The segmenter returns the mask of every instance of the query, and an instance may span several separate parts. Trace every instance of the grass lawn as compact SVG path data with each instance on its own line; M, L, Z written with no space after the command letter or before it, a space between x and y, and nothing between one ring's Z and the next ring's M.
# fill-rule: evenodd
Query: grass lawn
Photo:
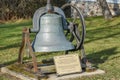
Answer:
M80 79L73 79L76 80L120 80L120 17L116 17L108 21L105 20L101 17L91 17L85 19L86 23L86 35L85 42L84 47L85 45L85 51L89 60L99 68L105 70L106 72L106 74L89 77L84 77ZM0 24L0 67L11 64L17 61L17 58L20 45L21 44L22 32L23 27L32 27L32 20L19 20L15 22L8 22L4 24ZM38 60L47 59L53 57L53 56L63 54L61 53L53 53L49 54L43 54L45 55L39 54L35 54L38 55L37 58ZM8 75L0 73L0 80L19 80ZM32 40L33 39L33 35L31 35ZM75 52L78 53L79 53L79 51Z

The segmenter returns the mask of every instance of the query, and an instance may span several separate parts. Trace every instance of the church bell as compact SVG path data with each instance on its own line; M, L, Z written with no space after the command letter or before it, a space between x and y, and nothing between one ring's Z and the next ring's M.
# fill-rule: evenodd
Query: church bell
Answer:
M74 47L71 42L68 41L65 36L63 28L64 24L63 26L63 21L61 20L63 20L61 15L53 13L47 13L43 15L42 15L39 20L39 29L38 33L37 33L35 38L33 42L32 43L32 47L34 52L46 52L61 51L70 50L74 49Z
M32 52L50 52L65 51L66 54L70 51L72 50L73 51L81 50L81 64L83 65L82 68L85 69L93 69L90 65L89 67L88 61L85 54L83 43L84 43L85 33L86 32L85 27L85 23L84 18L82 14L78 8L76 6L69 3L66 4L61 7L61 8L54 6L51 5L50 0L47 0L47 5L36 10L33 17L33 24L32 28L24 28L22 34L22 42L21 46L19 50L18 61L18 63L23 64L23 54L25 49L27 48L27 52L29 57L31 56L32 57L33 69L32 68L31 63L27 65L24 66L26 66L25 69L30 70L29 72L33 71L34 69L35 75L39 75L37 76L42 77L44 76L42 71L40 67L40 69L38 69L37 60L35 54ZM72 14L75 16L71 17L73 16L70 17L73 21L67 21L66 16L69 16L65 14L65 12L69 13L70 12L66 11L68 8L72 8L76 10L78 14L78 18L76 14ZM36 34L34 39L32 43L30 43L30 33L34 33ZM72 44L73 40L77 41L76 42L73 46ZM66 37L67 36L69 36L70 39L68 41ZM44 62L41 64L40 64L39 68L41 65L43 66ZM66 29L66 34L64 34L64 32ZM46 66L48 62L49 62L48 60L47 63L45 63ZM52 59L52 63L54 63L53 61ZM76 19L77 22L75 22ZM27 67L30 66L30 68ZM80 28L80 32L79 30ZM80 24L82 25L79 25ZM49 67L49 64L48 65Z

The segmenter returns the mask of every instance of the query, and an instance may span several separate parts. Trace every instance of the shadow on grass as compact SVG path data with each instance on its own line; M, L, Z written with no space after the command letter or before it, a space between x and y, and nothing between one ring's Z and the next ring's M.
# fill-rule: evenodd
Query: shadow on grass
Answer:
M113 47L113 48L106 49L99 52L94 53L90 54L87 55L88 59L88 61L89 59L91 63L96 64L94 65L98 67L98 64L102 64L103 63L107 60L108 60L109 57L118 53L119 52L116 52L117 47Z
M99 28L92 30L87 30L87 34L89 35L86 35L89 40L84 43L87 43L98 40L112 37L116 35L119 35L120 33L120 32L115 32L115 29L120 29L120 23L117 24L112 26L110 26ZM105 32L106 31L105 36L101 37L103 36L95 37L94 36L94 35L98 35L99 32L99 35L104 35L101 33ZM109 32L112 32L112 34L106 34L107 33ZM119 26L119 27L118 28L118 26Z
M106 39L112 37L116 35L120 35L120 32L116 33L113 34L109 35L108 35L104 37L95 37L93 40L92 38L88 41L84 42L87 43L91 42L102 39Z
M19 43L14 43L16 44L12 44L4 47L0 47L0 50L3 50L13 48L20 47Z
M17 62L17 60L13 60L2 64L0 64L0 68L7 66L16 62Z
M3 36L2 39L2 40L6 39L15 38L20 38L18 37L22 38L22 31L21 29L21 33L15 33L8 35Z
M16 28L20 26L28 26L32 25L32 22L30 21L26 21L28 22L24 22L12 24L2 24L1 23L0 28L8 28L6 29Z
M118 53L119 52L116 52L117 47L113 47L113 48L106 49L95 53L89 54L87 56L88 60L92 63L97 67L98 67L98 64L101 64L108 60L109 57L114 55ZM18 61L16 60L12 60L12 61L4 63L5 64L0 64L0 68L14 63ZM25 57L24 60L29 59ZM37 57L41 56L40 55L37 55L39 56L35 56ZM44 56L47 56L45 53ZM42 56L43 56L42 54L41 57ZM113 59L113 58L112 57L112 59Z

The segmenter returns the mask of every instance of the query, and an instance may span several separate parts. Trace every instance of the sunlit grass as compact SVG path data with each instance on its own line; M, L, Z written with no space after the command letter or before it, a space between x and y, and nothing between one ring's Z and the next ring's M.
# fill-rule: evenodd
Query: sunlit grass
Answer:
M105 20L101 17L91 17L85 19L86 23L86 36L84 45L85 47L85 51L89 60L98 67L106 71L106 74L89 77L86 78L86 77L79 79L72 79L75 80L120 80L120 17L117 17L107 21L108 20ZM8 22L4 24L0 24L0 67L4 66L5 65L11 64L17 61L18 53L21 42L22 36L22 29L25 27L32 27L32 20L19 20L15 22ZM63 54L62 52L60 53L45 53L47 54L41 53L42 54L36 53L38 61L39 60L51 58L56 55L60 55ZM12 80L4 77L5 76L0 76L0 80ZM32 33L31 38L32 40L34 37ZM79 51L75 52L78 53L79 53Z

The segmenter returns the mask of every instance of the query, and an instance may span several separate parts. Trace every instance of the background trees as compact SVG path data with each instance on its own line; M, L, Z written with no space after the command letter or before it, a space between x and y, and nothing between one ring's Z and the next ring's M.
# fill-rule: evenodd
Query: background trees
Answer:
M112 17L112 15L110 11L107 3L106 0L96 0L98 1L100 6L102 10L103 15L105 19L111 19Z
M47 0L0 0L0 20L5 20L3 21L14 19L26 18L30 18L34 16L33 15L36 9L40 8L41 7L46 5ZM112 16L107 4L106 0L97 0L102 9L103 15L105 18L105 19L109 19L113 17ZM61 6L66 3L64 2L67 0L51 0L52 4L60 7Z
M40 8L41 7L46 5L47 0L0 0L0 20L8 20L15 19L24 18L28 18L32 17L36 9ZM55 5L60 6L64 4L65 2L65 0L51 0L52 4Z

